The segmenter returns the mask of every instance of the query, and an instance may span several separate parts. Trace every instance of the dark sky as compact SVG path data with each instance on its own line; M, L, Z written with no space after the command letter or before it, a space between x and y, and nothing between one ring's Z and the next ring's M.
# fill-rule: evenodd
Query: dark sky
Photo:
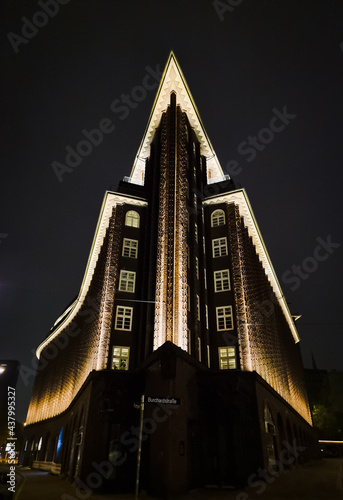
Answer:
M32 368L33 353L68 303L77 295L83 276L105 190L116 189L119 180L130 171L147 122L155 94L151 89L123 121L111 109L111 103L141 85L149 67L163 69L170 51L174 50L188 83L209 136L224 170L230 160L237 160L241 172L233 177L235 182L246 189L267 247L292 312L302 314L298 327L305 367L310 367L312 351L320 369L342 369L343 336L342 327L343 237L342 233L343 95L343 3L333 0L243 0L231 11L225 11L221 20L210 0L181 0L165 1L65 0L53 18L35 17L42 26L25 42L14 36L22 34L25 17L30 21L42 8L37 1L2 0L0 16L3 29L1 93L2 99L0 222L0 297L1 357L18 359L26 368ZM60 183L51 165L54 161L65 163L66 145L74 148L83 137L82 130L96 129L103 118L109 118L116 127L71 173L65 173ZM239 145L268 126L276 110L281 113L285 107L294 118L252 159L238 151ZM18 385L18 417L24 420L31 388L22 379ZM316 254L319 238L337 244ZM307 276L294 281L294 264ZM27 373L27 382L33 382L32 372ZM13 32L11 43L6 35Z

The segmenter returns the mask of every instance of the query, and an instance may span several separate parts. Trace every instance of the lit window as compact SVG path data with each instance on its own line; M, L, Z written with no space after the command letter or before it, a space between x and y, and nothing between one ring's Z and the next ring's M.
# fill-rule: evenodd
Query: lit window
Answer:
M42 446L43 439L41 436L38 443L38 448L37 448L39 452L41 450Z
M117 306L116 314L115 327L118 330L122 330L131 331L132 325L133 308L131 307Z
M187 287L187 310L190 311L190 288L188 284Z
M135 289L135 285L136 273L132 271L121 270L120 274L119 287L119 291L134 293Z
M124 257L137 258L138 250L138 241L136 240L128 239L124 238L123 243L123 247L122 254Z
M208 307L206 303L205 307L206 323L206 329L209 329L209 325L208 314Z
M129 364L129 358L130 348L126 347L114 346L113 348L112 363L112 367L111 365L112 370L128 370Z
M217 330L219 331L232 330L233 328L233 319L232 306L227 306L223 307L217 307L216 309L217 323Z
M211 215L211 227L215 227L220 226L225 224L225 214L223 210L215 210Z
M204 284L206 290L207 288L207 272L205 267L204 269Z
M226 369L236 369L236 358L235 347L219 347L219 368L223 370Z
M195 234L195 238L197 244L198 242L198 228L197 224L195 224L194 228Z
M212 243L213 257L219 257L227 255L227 239L225 236L224 238L220 238L212 240Z
M205 241L205 237L203 237L203 253L206 254L206 248Z
M199 336L198 338L198 359L200 363L201 361L201 340Z
M221 292L225 291L230 290L230 279L229 270L227 269L225 270L215 271L214 274L214 278L215 292Z
M135 228L139 228L140 224L140 218L139 214L135 211L129 211L126 213L125 224L126 226L135 227Z
M210 348L208 344L207 346L207 358L208 366L210 369Z
M196 304L197 314L197 318L200 322L200 300L199 295L196 295Z
M194 206L196 209L197 205L197 197L196 193L193 193L193 198Z
M195 257L195 262L196 274L196 278L199 279L199 262L197 257Z

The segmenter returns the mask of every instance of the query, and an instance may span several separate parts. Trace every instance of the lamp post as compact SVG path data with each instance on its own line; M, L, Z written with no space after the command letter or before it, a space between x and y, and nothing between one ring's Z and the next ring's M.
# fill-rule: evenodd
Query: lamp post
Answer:
M136 500L138 498L139 490L139 482L140 470L141 460L142 438L143 425L144 411L144 397L145 399L144 393L141 397L140 412L140 418L139 439L139 443L137 459L136 481L135 496Z

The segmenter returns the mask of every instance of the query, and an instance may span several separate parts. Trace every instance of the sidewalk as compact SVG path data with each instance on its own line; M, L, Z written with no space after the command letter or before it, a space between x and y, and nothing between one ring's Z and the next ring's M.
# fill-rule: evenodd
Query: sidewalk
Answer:
M277 477L270 477L270 483L257 483L252 487L241 490L214 489L196 490L187 495L183 495L176 497L169 497L179 500L250 500L258 499L263 500L343 500L343 484L342 480L343 460L335 458L316 461L300 466ZM19 470L17 474L22 476L22 482L17 491L15 500L88 500L134 500L134 494L86 495L78 496L74 486L64 479L45 472L30 470ZM153 498L143 493L139 495L140 500L149 500Z

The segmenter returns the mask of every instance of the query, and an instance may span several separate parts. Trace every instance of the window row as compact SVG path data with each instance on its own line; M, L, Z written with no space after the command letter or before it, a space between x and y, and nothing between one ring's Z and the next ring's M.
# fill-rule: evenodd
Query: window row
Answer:
M114 370L128 370L129 366L130 347L126 346L113 346L112 354L111 369ZM218 347L219 361L219 369L223 370L230 369L236 369L237 365L236 358L236 347ZM199 360L201 363L201 340L198 336L198 343L197 347ZM209 346L207 344L207 350L208 364L210 357ZM188 330L189 340L190 338L190 330Z

